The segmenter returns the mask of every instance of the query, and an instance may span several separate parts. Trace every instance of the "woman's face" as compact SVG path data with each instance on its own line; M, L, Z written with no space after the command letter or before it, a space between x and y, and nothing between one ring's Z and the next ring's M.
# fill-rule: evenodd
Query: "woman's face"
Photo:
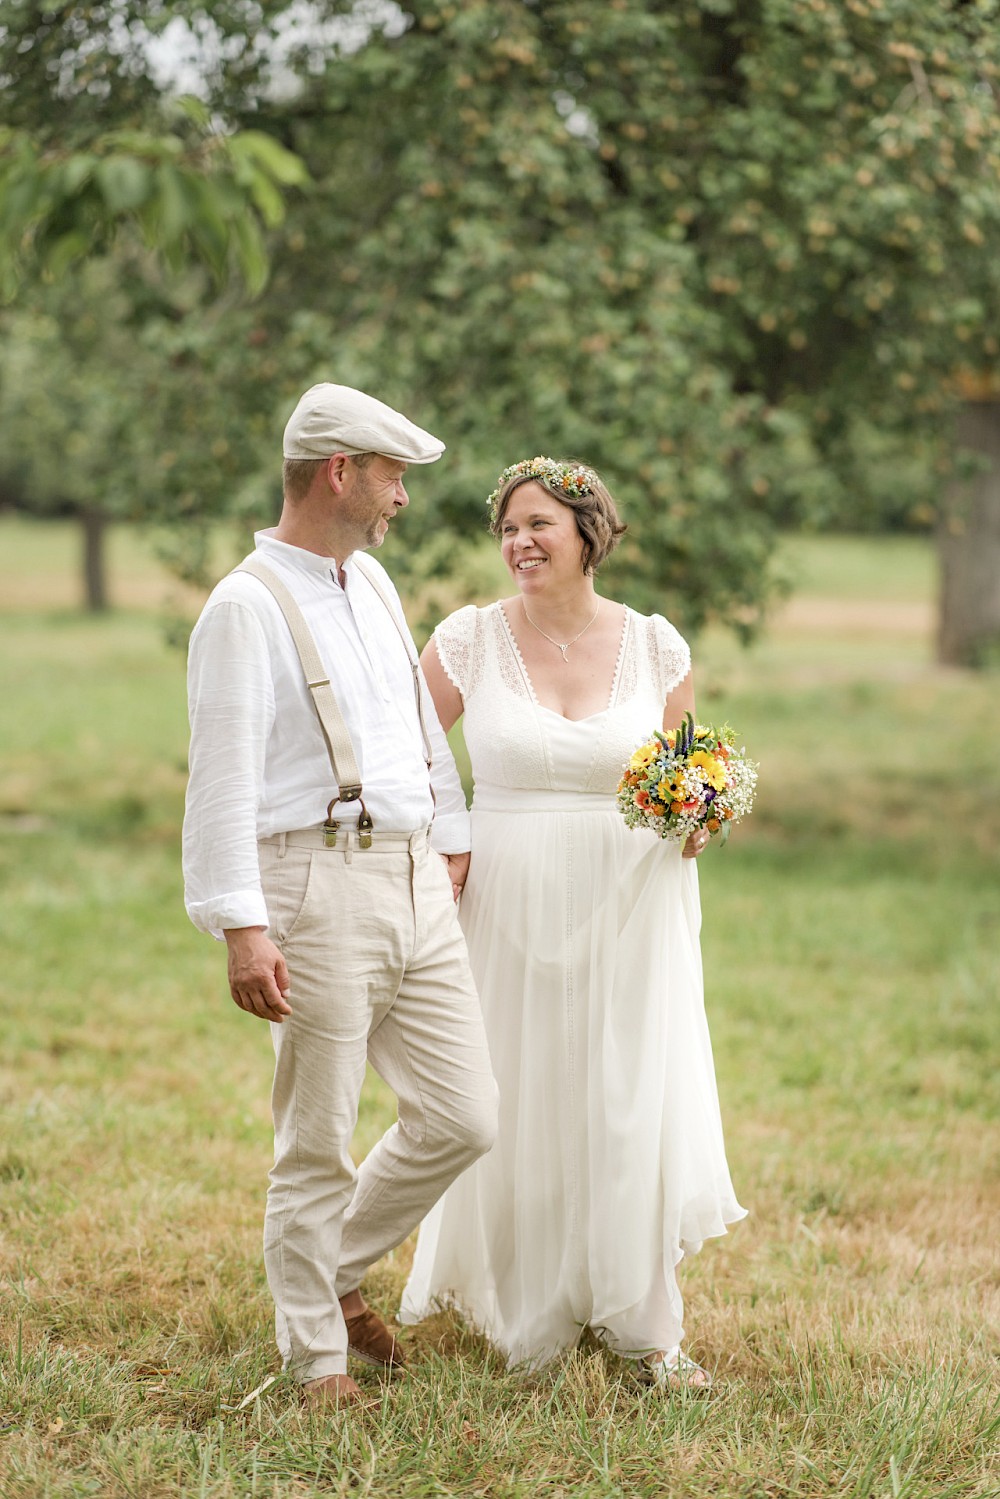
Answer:
M519 589L529 595L542 590L554 582L578 580L583 577L582 553L584 544L576 523L574 512L551 496L536 482L530 481L519 486L511 496L501 522L500 535L502 557Z

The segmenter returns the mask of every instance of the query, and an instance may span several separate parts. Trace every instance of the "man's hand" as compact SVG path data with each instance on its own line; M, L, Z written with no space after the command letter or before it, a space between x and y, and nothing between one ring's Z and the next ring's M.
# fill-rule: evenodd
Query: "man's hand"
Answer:
M445 864L451 881L454 899L457 903L467 880L471 857L469 852L454 854L440 854Z
M238 1007L263 1019L278 1023L293 1012L286 999L290 989L287 966L279 948L267 937L264 927L226 929L224 934L228 945L228 977L232 998Z

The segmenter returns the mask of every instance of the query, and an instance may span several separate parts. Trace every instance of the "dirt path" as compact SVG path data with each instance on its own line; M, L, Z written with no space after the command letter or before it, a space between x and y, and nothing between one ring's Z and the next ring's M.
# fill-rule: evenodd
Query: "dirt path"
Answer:
M774 612L769 629L786 627L808 631L839 633L844 632L869 632L932 636L935 623L935 610L932 604L923 602L825 598L793 596L785 605Z

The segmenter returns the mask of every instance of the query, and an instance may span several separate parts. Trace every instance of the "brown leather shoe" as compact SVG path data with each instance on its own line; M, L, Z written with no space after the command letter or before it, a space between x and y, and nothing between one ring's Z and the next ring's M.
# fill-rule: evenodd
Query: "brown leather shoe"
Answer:
M345 1318L348 1335L348 1353L369 1365L389 1370L393 1374L404 1371L406 1361L405 1355L395 1336L377 1314L368 1306L362 1312L353 1317Z
M317 1408L325 1406L343 1406L363 1403L365 1398L360 1388L348 1374L332 1374L303 1383L302 1389L307 1404Z

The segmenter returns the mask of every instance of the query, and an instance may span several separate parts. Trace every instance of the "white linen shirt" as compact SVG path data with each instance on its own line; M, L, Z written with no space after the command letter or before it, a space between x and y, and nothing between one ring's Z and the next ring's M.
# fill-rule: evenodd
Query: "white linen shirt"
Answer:
M208 599L189 642L188 691L191 728L190 770L183 835L186 910L197 927L218 937L226 928L269 925L259 874L257 838L320 825L337 790L327 747L288 625L271 593L251 575L234 573L221 580ZM468 812L454 760L426 687L423 704L432 753L434 802L424 756L410 663L387 607L350 557L344 565L345 586L339 583L337 561L276 540L270 530L255 535L256 555L278 574L298 602L325 666L351 738L363 784L363 797L377 832L413 833L433 823L432 844L439 852L465 852L470 846ZM381 565L368 556L365 566L377 570L406 630L396 591ZM361 806L348 803L343 825L350 826Z

